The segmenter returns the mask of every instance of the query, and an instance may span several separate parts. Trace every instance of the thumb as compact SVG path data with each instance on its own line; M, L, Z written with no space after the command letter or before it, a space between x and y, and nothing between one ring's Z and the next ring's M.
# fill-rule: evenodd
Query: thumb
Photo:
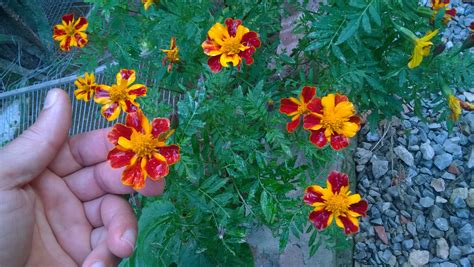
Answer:
M71 106L69 102L68 96L63 90L57 89L53 89L48 92L43 109L38 119L33 125L0 151L0 160L1 164L0 171L0 189L9 189L26 184L45 170L48 165L54 158L59 150L66 140L71 123Z

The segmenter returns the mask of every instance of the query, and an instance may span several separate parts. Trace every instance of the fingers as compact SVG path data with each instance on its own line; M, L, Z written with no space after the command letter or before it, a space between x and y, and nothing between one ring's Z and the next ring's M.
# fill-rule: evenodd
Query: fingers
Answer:
M107 128L80 134L70 138L61 148L57 156L49 166L51 170L60 176L64 176L72 173L83 167L93 165L101 162L106 161L108 152L112 149L113 145L107 141L107 135L110 130L111 129Z
M131 255L135 246L137 231L137 223L134 212L127 201L119 196L111 195L107 195L103 197L83 204L87 217L91 224L97 227L105 226L107 230L107 242L109 250L115 255L121 258L127 257ZM94 244L94 239L92 236L92 241Z
M157 181L154 181L148 178L146 181L145 187L143 189L136 191L145 196L158 196L162 194L164 190L165 186L166 183L164 178L161 179Z
M70 189L76 196L78 198L83 201L89 201L100 197L107 193L120 194L125 194L134 192L132 188L124 185L121 182L121 177L122 169L115 169L111 168L109 162L103 162L93 166L84 168L68 176L64 177L64 180Z
M20 136L0 151L0 161L2 165L0 169L0 189L10 189L14 187L23 185L31 180L43 171L54 158L66 139L71 122L71 107L66 93L59 89L49 90L44 106L43 110L35 124L28 129Z
M33 188L44 206L44 210L50 226L53 231L57 241L61 246L75 262L82 263L91 250L90 243L90 233L92 228L87 219L82 204L68 188L62 179L48 170L32 182Z
M82 265L84 267L109 267L116 266L119 259L110 251L107 245L107 239L108 233L104 226L99 228L94 229L91 234L91 244L93 248L92 252L86 258Z

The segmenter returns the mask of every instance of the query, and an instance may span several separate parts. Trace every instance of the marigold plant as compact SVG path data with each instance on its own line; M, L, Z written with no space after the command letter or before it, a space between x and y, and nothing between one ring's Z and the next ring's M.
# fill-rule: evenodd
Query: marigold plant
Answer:
M78 77L74 83L75 84L77 88L74 92L75 97L79 100L83 100L87 102L91 99L95 92L98 86L99 85L95 83L95 77L93 73L89 73L85 72L84 77Z
M86 18L80 16L76 21L73 14L65 14L62 18L62 23L54 26L53 35L53 39L60 42L60 49L63 51L70 51L71 47L75 46L81 48L85 46L88 42L88 38L86 32L85 32L88 26L88 22Z

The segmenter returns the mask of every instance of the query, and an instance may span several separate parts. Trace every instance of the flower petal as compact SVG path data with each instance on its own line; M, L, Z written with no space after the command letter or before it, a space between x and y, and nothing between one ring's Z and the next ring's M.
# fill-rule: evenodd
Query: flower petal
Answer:
M348 175L344 173L340 173L335 171L332 171L329 175L327 179L327 188L331 190L334 193L339 193L342 187L348 187L349 184Z
M245 59L245 63L248 65L249 65L253 64L254 60L252 57L253 53L256 51L255 48L251 47L247 49L243 51L242 51L238 54L241 58Z
M123 137L129 140L130 140L130 138L132 133L132 129L123 124L119 123L115 124L111 131L108 134L108 139L112 144L117 145L118 143L118 139L121 137Z
M215 57L210 57L208 61L208 64L210 68L213 73L217 73L221 71L222 67L221 63L220 62L220 56L213 56Z
M300 122L300 115L296 115L293 119L292 117L292 121L288 122L286 127L288 132L291 133L295 131L298 126Z
M242 24L242 21L237 19L235 20L231 18L227 18L225 21L225 25L226 23L228 33L233 37L236 35L237 30L238 26Z
M122 150L118 148L113 148L108 154L107 158L110 162L111 167L114 168L120 168L129 165L132 159L136 154L133 151L129 150Z
M53 39L56 41L61 41L66 37L66 33L65 29L63 25L57 24L59 25L55 25L53 29Z
M172 145L168 146L160 147L158 149L158 153L162 155L166 160L167 164L170 165L174 164L180 160L180 147L177 145Z
M310 142L317 146L319 148L323 148L327 143L327 139L324 134L324 132L321 128L320 130L315 130L317 131L312 130L309 138Z
M365 217L368 209L368 202L365 200L360 200L360 201L356 203L349 206L349 210L354 212L360 215Z
M76 21L74 25L74 29L77 31L84 31L86 30L88 26L88 22L86 18L84 17L79 17L77 21Z
M63 14L62 21L63 25L67 25L73 22L74 20L74 15L72 14L65 14L64 16Z
M299 106L298 102L297 104L293 99L295 98L284 98L280 100L280 112L283 113L288 114L286 115L293 116L298 110Z
M134 128L137 132L143 132L144 128L143 130L144 119L146 120L141 110L140 109L135 112L134 112L127 114L126 119L126 126Z
M125 82L128 84L126 85L131 85L135 80L136 79L136 75L134 70L122 69L118 72L116 76L116 80L118 85L123 83Z
M60 49L63 51L70 51L72 44L71 46L72 40L73 40L71 36L65 36L67 37L63 39L60 43Z
M322 209L323 210L316 211L312 211L309 216L309 218L313 223L315 227L319 230L323 230L324 229L332 222L333 218L333 214L329 211Z
M220 50L221 46L215 42L209 39L206 39L201 45L205 54L209 56L216 56L222 54L222 51Z
M132 186L134 190L138 190L143 188L145 185L145 180L146 176L144 171L142 169L140 164L141 162L142 161L138 160L134 164L126 168L122 174L122 184L129 186Z
M100 85L95 87L95 95L94 100L96 103L104 105L104 104L108 104L111 102L110 97L110 92L109 94L110 88L111 87L104 85Z
M304 102L305 103L309 103L314 96L315 96L316 92L316 88L314 87L308 86L304 86L301 93L301 96Z
M330 138L330 143L331 147L335 150L339 150L348 147L349 143L349 139L346 137L342 135L332 135Z
M335 99L335 105L337 105L342 102L349 102L348 97L344 95L338 94L336 94Z
M138 110L139 106L139 104L132 100L129 99L125 101L124 102L125 109L123 106L122 108L125 112L129 113L136 112Z
M213 25L208 32L208 37L219 45L223 45L224 41L230 37L226 26L225 26L220 23L217 23Z
M309 103L307 106L308 110L315 113L322 114L323 112L323 108L322 103L320 98L313 98Z
M312 185L314 186L307 187L305 191L304 198L304 202L310 205L311 205L316 202L321 202L321 203L325 201L322 197L323 195L322 191L324 190L323 188L317 185Z
M146 96L147 92L147 87L145 85L141 84L135 84L131 86L127 89L129 95L144 96Z
M261 42L259 38L257 33L252 31L250 31L243 35L241 42L243 44L246 46L251 46L257 48L261 46Z
M334 114L335 102L335 95L333 94L329 94L325 96L324 96L321 101L323 107L324 113L325 114Z
M108 121L112 121L118 118L119 115L121 110L119 104L114 102L112 103L103 105L101 109L101 113Z
M156 138L158 138L160 134L161 134L168 131L170 128L170 120L166 118L155 118L152 122L152 135Z
M350 102L346 101L345 102L341 102L336 105L334 109L335 115L339 118L348 118L354 115L355 113L354 105Z
M232 63L232 66L238 66L241 60L238 54L231 55L223 54L220 57L220 64L224 67L228 67L228 63Z
M74 34L75 43L76 42L78 47L81 48L85 46L88 42L87 35L85 33L81 32L78 32Z
M159 155L158 157L154 157L148 160L147 161L145 165L145 170L152 180L157 180L167 175L168 175L169 171L168 165L163 157L164 156Z
M336 219L336 224L340 227L344 229L344 233L347 235L357 233L359 229L359 223L357 219L349 216L348 217L344 216L338 216Z
M321 129L322 125L321 126L321 121L320 117L319 117L314 114L308 114L304 116L303 121L303 128L308 129L314 130L318 130Z

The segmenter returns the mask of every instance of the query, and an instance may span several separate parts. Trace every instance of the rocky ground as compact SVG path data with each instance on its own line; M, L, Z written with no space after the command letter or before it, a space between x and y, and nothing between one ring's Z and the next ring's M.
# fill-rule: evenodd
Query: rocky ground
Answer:
M353 257L359 264L375 266L386 265L394 266L405 265L420 266L429 264L431 266L473 266L474 260L474 113L465 113L450 134L444 123L430 123L438 114L430 115L432 111L430 105L426 105L424 111L428 122L422 121L411 112L402 115L401 119L395 118L377 132L370 132L367 128L362 130L355 160L357 165L358 181L357 189L369 202L368 218L361 222L361 232L355 237L356 243ZM474 100L474 90L462 93L459 97Z

